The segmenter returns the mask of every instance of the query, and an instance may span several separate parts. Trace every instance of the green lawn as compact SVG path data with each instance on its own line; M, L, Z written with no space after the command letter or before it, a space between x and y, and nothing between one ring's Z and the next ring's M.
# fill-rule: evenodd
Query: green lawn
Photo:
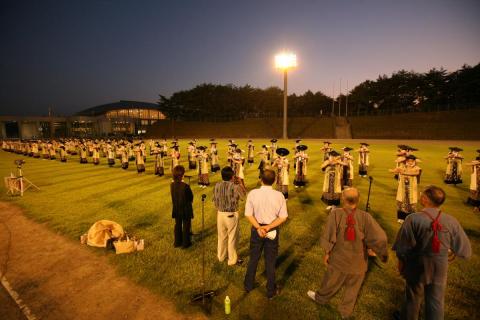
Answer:
M108 253L111 262L118 270L140 284L175 301L179 309L186 313L199 310L188 304L191 294L199 291L201 280L201 248L198 236L194 237L194 246L186 250L173 249L173 227L169 192L170 176L160 177L153 175L153 161L148 157L146 174L138 175L132 162L127 172L121 169L118 161L114 168L109 168L104 157L98 167L92 164L80 165L76 156L67 163L29 158L0 151L0 175L5 176L15 169L13 159L25 158L24 175L40 187L41 191L28 191L23 198L8 198L2 185L0 200L10 201L24 207L28 216L37 221L46 223L52 229L76 241L96 220L107 219L120 223L127 231L145 239L145 251L127 255ZM307 290L319 287L325 268L322 263L323 253L319 245L322 227L326 218L325 205L320 201L323 177L320 167L324 155L320 152L321 140L306 140L310 156L308 188L297 192L291 188L288 204L289 219L281 231L277 275L278 282L283 286L282 295L272 301L266 300L264 268L260 264L257 277L260 286L247 295L242 291L246 266L230 268L217 262L216 214L211 200L212 186L204 191L198 187L196 175L192 180L195 216L193 223L193 232L198 234L201 224L201 194L206 192L205 220L206 270L207 288L218 291L211 313L212 319L339 319L336 309L340 294L333 300L331 306L317 306L306 297ZM480 243L480 216L464 203L468 196L469 170L465 170L464 183L455 187L443 183L445 164L443 159L451 143L426 141L410 143L421 150L415 154L422 159L423 174L420 188L429 184L441 185L447 191L447 200L443 209L457 218L464 227L472 242L474 255L470 261L455 260L450 266L448 288L446 296L446 319L472 319L480 317L477 306L480 295L480 259L477 253ZM372 261L354 312L356 319L389 319L392 312L398 308L403 300L403 281L396 272L396 260L392 252L386 265ZM397 141L373 141L371 145L371 165L368 172L374 177L371 200L371 212L386 231L391 244L398 229L395 204L396 182L387 170L394 167ZM249 225L244 217L241 222L239 252L242 257L248 257ZM248 190L257 187L257 158L254 166L246 169L246 183ZM456 144L463 148L466 161L473 159L480 143L464 142ZM361 208L365 206L368 179L355 176L354 183L362 193ZM223 313L223 300L228 294L232 301L232 314L227 318ZM345 144L357 148L358 142L344 141L333 144L338 151ZM226 140L220 143L221 164L225 164L225 152ZM185 164L186 142L181 140L182 163ZM293 148L293 140L285 143L280 140L279 146ZM210 177L214 184L221 179L219 173ZM106 254L102 249L88 248L99 254ZM257 148L266 141L254 140ZM245 146L247 140L240 140L240 145ZM293 167L290 179L293 183Z

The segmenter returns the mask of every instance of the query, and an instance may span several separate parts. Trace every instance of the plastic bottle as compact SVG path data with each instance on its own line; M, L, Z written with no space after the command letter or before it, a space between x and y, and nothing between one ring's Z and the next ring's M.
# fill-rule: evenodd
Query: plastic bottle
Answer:
M227 315L231 313L231 302L229 296L226 296L224 304L225 304L225 314L227 314Z

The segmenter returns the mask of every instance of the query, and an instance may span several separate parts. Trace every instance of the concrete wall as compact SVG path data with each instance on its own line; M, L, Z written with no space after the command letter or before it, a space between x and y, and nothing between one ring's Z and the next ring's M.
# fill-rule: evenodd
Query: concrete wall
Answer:
M480 140L480 110L463 110L461 111L450 111L430 113L414 113L386 116L350 117L344 126L349 126L351 137L357 139L414 139L437 140ZM210 122L175 122L173 130L171 121L167 120L162 121L151 127L147 133L147 137L158 138L169 138L173 137L184 138L191 138L195 137L204 138L214 137L219 138L227 138L231 137L240 138L282 137L282 118L272 118L270 119L249 119L238 121L220 123ZM289 138L335 138L335 118L290 118L288 125Z
M451 111L427 113L412 113L387 116L379 116L357 117L349 118L353 138L390 139L417 139L440 140L480 140L480 110L464 110L460 111Z
M231 137L242 138L282 137L282 118L269 118L267 119L250 119L228 122L202 122L178 121L174 122L173 127L170 120L159 121L147 130L147 137L162 138L162 137L169 138L174 137L183 138L204 137L227 138ZM305 138L334 138L335 132L334 118L325 117L323 118L291 118L288 122L288 135L292 138L300 137Z

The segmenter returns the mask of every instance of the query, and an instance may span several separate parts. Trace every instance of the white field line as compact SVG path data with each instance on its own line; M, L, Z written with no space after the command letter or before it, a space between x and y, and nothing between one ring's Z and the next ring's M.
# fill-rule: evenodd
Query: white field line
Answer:
M18 294L10 285L4 275L1 279L1 283L2 285L6 290L18 306L28 320L39 320L30 310L23 302L20 298Z

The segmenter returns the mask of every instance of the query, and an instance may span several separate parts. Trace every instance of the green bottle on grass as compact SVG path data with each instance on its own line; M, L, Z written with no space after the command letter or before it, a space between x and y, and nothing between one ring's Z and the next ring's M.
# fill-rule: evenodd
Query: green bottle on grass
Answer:
M231 313L231 302L229 296L226 296L224 303L225 305L225 314L227 314L227 315Z

